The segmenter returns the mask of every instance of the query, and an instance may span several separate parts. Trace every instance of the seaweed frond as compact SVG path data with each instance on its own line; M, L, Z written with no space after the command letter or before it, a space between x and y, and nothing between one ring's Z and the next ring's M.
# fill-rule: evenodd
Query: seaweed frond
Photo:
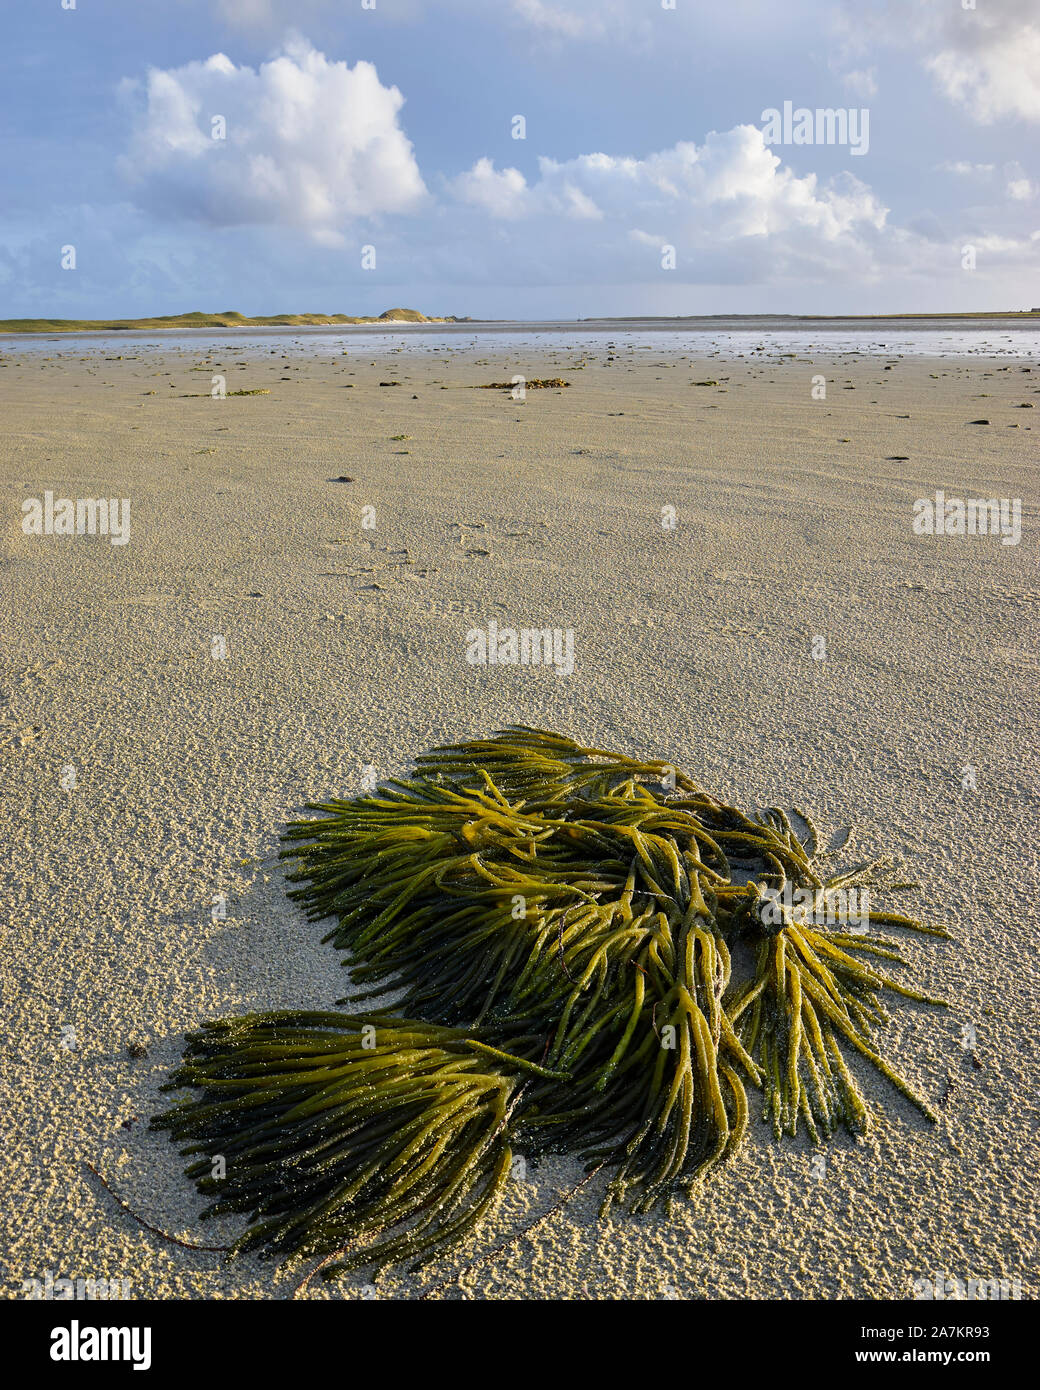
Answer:
M748 1086L759 1090L776 1138L805 1129L819 1143L841 1126L864 1133L870 1112L844 1053L863 1057L931 1120L935 1113L882 1055L877 1041L893 997L939 1004L890 973L904 953L881 927L947 935L898 912L871 910L851 925L836 906L852 891L883 895L907 888L887 859L827 871L818 831L807 816L804 842L781 807L750 813L718 800L670 762L587 748L560 734L522 726L420 755L414 774L359 798L316 803L283 833L291 896L312 920L333 919L326 940L348 953L352 980L366 999L401 991L394 1013L260 1014L211 1024L192 1036L174 1082L199 1093L154 1121L202 1157L189 1170L217 1212L247 1212L253 1221L236 1248L325 1256L324 1277L361 1264L422 1258L472 1233L502 1192L515 1152L572 1153L608 1174L603 1212L618 1204L639 1212L701 1183L733 1153L748 1129Z

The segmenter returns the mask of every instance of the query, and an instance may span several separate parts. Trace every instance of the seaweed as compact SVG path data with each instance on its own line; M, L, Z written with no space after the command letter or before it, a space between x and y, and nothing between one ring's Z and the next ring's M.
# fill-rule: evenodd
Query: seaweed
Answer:
M878 962L903 962L901 945L882 926L943 937L948 934L900 913L871 911L860 927L789 907L794 890L830 909L841 890L904 890L887 859L829 874L810 818L804 843L780 807L751 815L714 797L672 764L582 746L561 735L521 725L486 739L437 748L416 758L415 773L358 798L315 803L283 833L291 896L311 920L333 920L325 940L344 952L356 988L350 1012L258 1014L211 1023L189 1037L183 1065L169 1083L197 1093L153 1120L194 1155L223 1154L227 1171L217 1177L207 1156L187 1169L212 1202L206 1213L246 1212L252 1220L234 1249L321 1256L323 1278L363 1264L426 1259L473 1232L502 1195L516 1152L534 1160L547 1153L569 1153L608 1176L601 1208L644 1212L698 1186L736 1150L749 1126L748 1088L761 1092L762 1112L778 1139L803 1127L815 1144L842 1127L857 1136L868 1127L870 1109L847 1058L861 1057L933 1122L935 1113L882 1055L878 1041L892 997L941 1004L882 970ZM397 990L394 1008L352 1011Z

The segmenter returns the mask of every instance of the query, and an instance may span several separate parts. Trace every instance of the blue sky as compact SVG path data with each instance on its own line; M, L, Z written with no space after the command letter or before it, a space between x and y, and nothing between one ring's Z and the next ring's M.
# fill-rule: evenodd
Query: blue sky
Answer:
M0 205L0 317L144 315L202 309L376 313L394 304L481 318L742 312L885 312L1029 307L1040 302L1040 2L1026 0L900 0L894 4L812 0L498 0L210 0L144 5L137 0L36 1L3 14L0 96L4 196ZM869 113L862 154L849 143L768 143L762 112L791 107ZM75 268L62 269L63 247L75 247Z

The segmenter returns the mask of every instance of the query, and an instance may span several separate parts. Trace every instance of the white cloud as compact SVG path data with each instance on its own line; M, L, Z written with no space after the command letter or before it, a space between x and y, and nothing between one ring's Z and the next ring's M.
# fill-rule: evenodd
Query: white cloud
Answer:
M454 196L463 202L481 208L495 218L517 218L526 215L530 209L530 192L522 174L512 167L497 172L491 159L485 157L478 160L471 169L454 179L450 186Z
M967 161L945 161L934 167L939 171L955 174L960 176L987 175L991 174L995 168L994 164L974 163Z
M949 98L965 106L981 123L988 124L1008 116L1040 121L1040 28L1032 28L1013 35L1006 35L973 53L945 50L928 60L926 65Z
M878 90L875 67L864 69L854 69L844 73L842 79L844 83L855 96L868 99L876 95Z
M841 6L828 16L831 31L832 65L844 66L886 47L914 53L945 95L983 125L1005 118L1040 120L1040 7L1037 0L978 0L977 7L966 9L956 0L898 0L898 5L864 5L861 0L841 0Z
M414 152L397 119L404 100L397 88L383 86L372 63L360 61L353 67L329 60L303 40L289 40L283 52L257 69L237 66L223 53L171 70L150 69L145 83L125 85L131 102L143 100L144 110L120 167L141 206L168 216L188 217L216 226L271 224L297 228L319 240L334 243L353 218L415 210L426 193ZM212 139L214 117L226 121L226 139Z
M760 129L744 124L724 133L711 132L700 146L688 141L641 158L595 153L564 161L540 158L538 177L530 182L516 169L497 170L484 158L448 186L460 206L502 225L509 235L483 233L489 256L499 256L506 244L515 263L588 282L600 276L659 279L662 247L676 247L676 280L766 281L794 270L816 281L855 265L870 275L881 263L886 245L898 239L886 226L887 212L868 187L848 173L821 186L815 175L795 176L766 145ZM460 234L471 244L482 235L471 221Z
M973 10L942 6L940 27L931 41L940 47L924 63L949 98L965 107L980 123L987 124L1006 117L1040 121L1040 14L1035 0L986 0Z
M687 220L695 215L705 238L719 232L729 238L764 235L796 225L817 228L824 237L838 237L862 221L880 229L887 215L866 186L851 177L820 190L815 175L795 176L768 147L759 128L743 124L725 133L711 132L701 147L689 141L639 159L595 153L564 161L540 158L538 180L530 185L515 168L496 172L490 159L482 159L451 185L456 196L499 217L563 215L635 220L648 212Z
M536 186L530 188L521 172L513 167L497 171L491 159L483 157L471 169L450 182L449 189L460 202L481 208L494 218L513 219L542 214L580 220L601 220L603 212L593 200L566 172L569 167L544 158L539 161L543 177ZM569 163L576 168L591 160L606 160L607 156L586 156Z
M1036 195L1036 187L1028 177L1009 180L1007 187L1008 196L1014 201L1031 201Z
M543 0L512 0L513 8L518 15L536 28L558 36L571 38L586 37L593 33L601 33L601 24L594 15L581 15L547 3Z

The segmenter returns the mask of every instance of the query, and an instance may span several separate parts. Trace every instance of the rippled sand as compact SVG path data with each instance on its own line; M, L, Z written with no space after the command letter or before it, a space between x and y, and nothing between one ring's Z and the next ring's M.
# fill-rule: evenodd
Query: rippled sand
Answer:
M309 799L358 790L365 767L392 776L425 747L521 722L557 728L587 742L673 759L731 800L806 805L830 831L856 823L861 848L896 851L923 885L922 915L952 925L959 941L912 943L918 981L952 1000L950 1010L900 1008L887 1049L942 1113L936 1128L870 1077L878 1121L868 1140L832 1142L821 1177L806 1140L776 1145L761 1125L701 1198L665 1215L597 1222L595 1184L493 1257L459 1271L552 1208L582 1175L576 1163L552 1161L516 1185L479 1240L416 1277L385 1277L378 1296L409 1296L432 1281L443 1297L905 1298L919 1277L1021 1279L1023 1297L1035 1296L1036 967L1037 685L1037 444L1040 364L1030 359L838 357L692 360L654 347L629 350L621 333L614 351L568 343L518 355L495 346L393 354L368 343L301 359L186 347L107 362L60 343L49 360L7 343L0 372L3 489L0 741L5 917L0 963L3 1293L45 1276L126 1278L140 1297L286 1297L304 1272L181 1249L134 1224L83 1166L89 1160L140 1216L185 1240L220 1245L240 1224L199 1225L200 1203L168 1141L145 1130L184 1031L210 1016L271 1006L330 1006L346 985L337 956L286 901L274 855L279 827ZM466 632L490 623L573 630L575 671L466 664ZM1021 498L1021 539L915 535L912 504L940 490L952 498ZM54 498L130 498L130 541L22 534L22 501ZM514 377L567 377L569 389L510 394L468 388ZM364 1297L364 1276L308 1295ZM213 400L212 375L235 389L271 394ZM812 376L824 375L827 400L812 400Z

